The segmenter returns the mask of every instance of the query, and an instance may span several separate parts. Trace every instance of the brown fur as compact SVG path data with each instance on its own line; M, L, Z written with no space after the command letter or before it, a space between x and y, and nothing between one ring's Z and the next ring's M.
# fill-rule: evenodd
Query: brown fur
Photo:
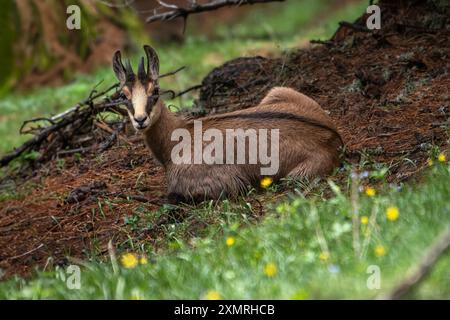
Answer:
M167 174L169 199L174 202L183 201L201 201L207 199L217 199L221 197L235 197L245 192L250 187L258 187L261 179L261 167L268 167L259 163L253 164L176 164L172 162L171 155L173 149L179 142L170 140L174 129L183 128L190 132L192 144L194 135L194 122L179 118L167 110L159 95L158 79L159 75L159 60L155 50L146 44L144 48L147 59L146 68L142 57L136 77L129 62L123 65L120 51L116 52L113 58L113 69L122 86L122 91L129 101L128 112L133 126L143 134L146 145L165 169ZM221 115L210 116L201 119L203 133L208 129L215 129L220 131L224 137L223 148L226 157L226 129L254 129L257 135L259 129L279 129L279 171L272 177L275 181L285 177L320 177L330 173L339 162L337 149L342 145L342 141L331 119L321 107L312 99L290 88L277 87L270 90L258 106ZM246 140L245 163L249 163L249 144ZM237 151L237 143L235 143L234 155L236 161ZM195 157L191 147L191 160ZM274 145L269 141L269 148ZM203 142L204 147L210 143ZM271 138L270 133L267 138Z
M202 118L203 131L209 128L214 128L223 131L230 128L255 129L263 128L270 129L280 129L280 149L279 156L280 166L278 174L273 177L275 181L284 177L320 177L329 173L339 164L338 149L342 142L331 119L315 101L293 89L278 87L272 89L261 102L258 106L226 114ZM160 115L155 122L144 134L145 143L164 167L167 173L169 198L175 201L200 201L206 199L217 199L223 196L228 197L234 197L246 191L250 185L258 188L260 179L260 165L236 165L220 164L210 165L204 164L174 165L171 160L171 150L178 142L170 140L172 131L177 128L187 128L193 136L193 122L180 119L166 109L163 103L160 99L153 109ZM256 117L267 112L280 112L298 116L313 120L315 124L294 119L281 119L277 118L265 119L239 118L251 115Z

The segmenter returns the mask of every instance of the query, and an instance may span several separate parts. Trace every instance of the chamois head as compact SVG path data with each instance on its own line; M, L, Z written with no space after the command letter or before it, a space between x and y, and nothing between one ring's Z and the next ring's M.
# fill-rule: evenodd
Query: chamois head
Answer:
M159 67L159 59L154 49L145 44L144 49L147 59L146 67L144 67L144 57L141 58L138 68L137 76L133 71L130 61L127 59L125 66L122 63L120 50L115 52L113 59L113 69L120 83L121 90L128 100L127 106L129 116L133 125L136 130L144 130L152 126L157 120L159 116L158 112L158 108L153 108L159 100L159 87L158 83Z

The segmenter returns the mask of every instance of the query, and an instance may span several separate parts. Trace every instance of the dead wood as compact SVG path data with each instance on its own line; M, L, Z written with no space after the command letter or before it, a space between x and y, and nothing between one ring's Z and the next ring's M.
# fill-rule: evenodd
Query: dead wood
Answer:
M87 98L61 113L48 118L42 117L31 119L24 122L20 129L20 134L33 134L33 137L0 159L0 167L5 166L26 152L37 151L40 155L37 161L42 163L55 157L77 153L102 152L111 147L117 138L128 145L133 145L122 133L127 119L127 111L120 107L126 103L124 96L118 91L109 94L119 86L118 82L104 90L97 91L96 86L92 89ZM110 122L99 120L103 112L113 112L123 119ZM195 86L177 93L171 90L162 90L162 92L171 92L175 98L202 86ZM172 76L186 68L183 66L173 71L160 75L159 78ZM109 135L105 136L106 131Z
M163 21L172 20L177 18L181 18L186 19L189 15L194 14L215 10L225 7L230 6L238 6L272 2L282 2L285 0L214 0L204 4L199 4L193 0L189 0L189 7L181 7L161 0L157 0L160 6L153 10L153 14L146 19L146 23L151 23L157 21ZM165 11L160 13L163 9Z
M423 258L411 273L408 274L406 278L402 281L385 296L382 299L392 300L404 297L420 284L432 270L433 266L437 263L439 259L447 253L450 247L450 228L437 237L436 241L434 242L426 252Z
M318 101L335 121L346 143L345 157L349 164L360 165L365 158L389 166L386 180L394 185L417 176L426 168L431 146L447 149L448 134L450 69L448 60L450 28L442 28L433 34L399 26L395 23L407 24L417 20L419 25L432 29L436 20L449 21L448 14L436 13L429 2L419 2L419 9L413 6L390 14L383 5L383 27L380 31L362 32L343 26L332 40L333 45L317 45L307 49L297 49L274 59L257 57L236 59L216 68L203 80L197 105L203 113L220 112L256 105L270 87L282 85L293 87ZM106 131L94 125L86 125L63 152L76 153L76 148L90 148L82 160L67 156L64 168L58 168L53 161L35 170L35 178L40 184L22 199L4 200L0 209L0 266L8 278L15 274L30 275L36 267L45 266L50 255L57 265L67 263L67 250L73 258L83 259L87 245L95 244L104 253L110 240L115 246L125 242L131 236L140 245L154 245L157 251L159 240L167 237L166 224L176 222L178 218L169 213L151 221L152 226L146 229L133 230L124 224L123 217L136 214L143 207L153 211L167 201L165 171L156 164L139 139L121 133L134 144L116 143L97 158L95 151L116 130L119 122L106 122L112 130ZM95 195L89 194L80 202L65 204L61 200L79 186L88 186L94 181L104 181L109 188ZM39 150L50 150L61 141L53 136L67 134L61 128L43 141ZM27 185L20 186L20 178L12 179L1 181L8 188L28 191ZM193 218L189 232L196 235L206 224ZM282 192L261 197L261 202L279 200L285 196ZM348 177L344 170L336 175L336 181L345 184ZM259 206L253 196L248 200L257 211ZM50 126L51 122L44 119L39 124ZM370 93L374 85L379 89L377 94ZM190 209L186 208L183 214L189 216ZM7 260L18 255L21 259ZM104 205L107 199L112 206Z
M39 126L25 131L29 133L32 132L35 136L11 152L0 159L0 166L4 166L27 151L38 150L42 143L45 141L49 142L53 139L60 139L62 144L58 150L65 149L67 140L77 132L86 122L90 118L106 111L111 111L120 114L119 107L125 101L116 94L114 96L105 98L101 103L94 103L95 99L104 95L117 87L117 84L99 93L95 93L95 90L92 91L89 98L73 107L67 111L50 119L44 119L52 123L48 126L44 127ZM21 128L21 132L23 132L25 124L34 123L44 120L42 118L38 118L27 121ZM65 128L64 134L54 134Z

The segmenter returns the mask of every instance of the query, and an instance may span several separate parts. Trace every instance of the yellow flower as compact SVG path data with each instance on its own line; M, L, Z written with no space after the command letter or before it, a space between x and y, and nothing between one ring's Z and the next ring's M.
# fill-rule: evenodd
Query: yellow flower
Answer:
M446 162L446 155L442 153L441 152L438 156L438 161L441 162Z
M386 211L386 216L388 220L393 221L397 220L399 216L399 211L397 207L393 206L389 207L388 207Z
M277 272L277 266L273 263L268 263L264 268L264 273L268 278L275 276Z
M431 167L432 165L433 167L433 160L431 159L427 159L427 165Z
M324 251L320 253L319 258L321 261L325 262L329 260L330 256L329 252Z
M367 225L369 223L369 219L368 216L361 216L360 221L362 225Z
M374 252L377 257L381 257L386 255L386 249L381 245L377 245L375 248Z
M135 254L131 253L127 253L123 255L122 254L121 261L122 265L126 268L131 268L129 269L135 268L138 264L138 259Z
M228 237L227 237L226 241L226 245L230 247L234 245L236 240L235 237L231 236L230 236Z
M220 300L221 298L220 294L218 294L220 293L214 290L211 290L207 292L206 297L207 300Z
M370 197L374 197L376 194L376 190L374 188L370 187L366 187L365 191L366 195Z
M133 289L131 293L130 300L144 300L144 296L143 295L140 291L141 290L135 289Z
M305 300L309 298L309 295L307 291L302 289L301 289L295 293L294 294L291 298L293 300Z
M144 256L142 256L139 261L140 264L142 265L146 265L148 263L148 259Z
M264 177L260 182L260 186L265 189L269 187L273 182L273 179L269 177Z

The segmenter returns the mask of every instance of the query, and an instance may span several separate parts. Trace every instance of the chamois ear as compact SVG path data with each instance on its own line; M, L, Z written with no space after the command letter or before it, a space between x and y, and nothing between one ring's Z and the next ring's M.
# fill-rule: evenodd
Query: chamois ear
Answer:
M144 45L144 50L146 54L147 58L147 74L151 80L155 82L158 80L159 74L159 59L156 52L153 48L148 45Z
M116 51L113 57L113 61L112 62L114 71L116 76L120 82L121 87L122 86L125 84L126 78L126 72L121 59L121 53L119 49L118 51Z
M125 63L125 69L126 79L127 77L130 78L134 78L134 73L131 63L129 59L127 59Z
M144 68L144 57L141 57L141 59L138 68L138 78L142 81L143 81L147 79L147 74Z

